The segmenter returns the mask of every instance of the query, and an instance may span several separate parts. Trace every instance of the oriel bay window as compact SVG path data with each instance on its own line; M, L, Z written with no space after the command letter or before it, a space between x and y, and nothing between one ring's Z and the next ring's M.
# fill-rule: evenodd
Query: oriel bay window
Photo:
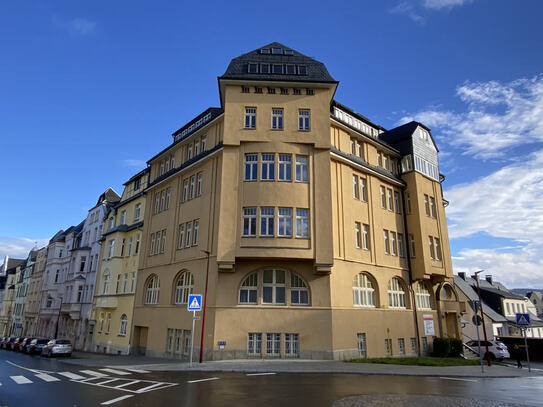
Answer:
M306 156L296 156L296 181L299 182L308 182L308 157Z
M296 237L303 238L309 238L309 209L296 209Z
M308 285L305 280L295 273L286 271L281 269L265 269L250 274L243 280L240 286L238 300L241 305L245 304L252 305L262 304L265 305L287 305L287 300L291 300L288 305L305 306L310 305L310 297ZM258 293L261 293L260 299Z
M279 154L278 169L278 181L292 181L292 156L289 154Z
M272 181L275 179L274 173L275 167L275 154L262 154L261 169L261 180Z
M245 181L255 181L257 180L258 168L258 154L246 154L245 157Z
M288 237L292 236L292 208L278 208L278 236L284 237Z
M248 208L243 208L243 236L247 237L256 236L257 215L257 211L256 207L252 207Z
M274 223L275 209L272 207L261 207L260 210L260 226L261 224L260 235L263 236L274 236Z

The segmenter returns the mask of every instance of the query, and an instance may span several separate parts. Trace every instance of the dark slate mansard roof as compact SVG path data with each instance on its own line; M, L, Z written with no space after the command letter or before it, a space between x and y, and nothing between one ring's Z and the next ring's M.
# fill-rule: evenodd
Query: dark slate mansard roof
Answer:
M291 48L277 42L274 42L232 59L224 74L219 79L269 80L280 81L307 82L332 83L339 83L331 77L323 63L302 54L296 51ZM291 64L307 67L307 75L302 75L298 74L294 75L266 73L255 73L248 73L248 63L265 64ZM272 54L271 48L281 48L282 52L279 54ZM267 48L271 52L264 54L260 51ZM291 55L285 55L285 49Z

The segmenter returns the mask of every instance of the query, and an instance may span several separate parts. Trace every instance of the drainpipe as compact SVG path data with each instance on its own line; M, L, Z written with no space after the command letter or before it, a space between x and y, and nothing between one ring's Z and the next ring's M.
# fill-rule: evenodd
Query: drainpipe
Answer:
M409 288L411 295L413 307L413 314L418 356L420 357L422 356L420 340L419 331L419 326L418 322L416 300L415 293L413 289L413 280L410 249L409 240L409 235L407 223L407 215L405 201L405 197L406 187L402 187L402 207L404 227L405 243L405 249L407 260L407 264L409 279Z

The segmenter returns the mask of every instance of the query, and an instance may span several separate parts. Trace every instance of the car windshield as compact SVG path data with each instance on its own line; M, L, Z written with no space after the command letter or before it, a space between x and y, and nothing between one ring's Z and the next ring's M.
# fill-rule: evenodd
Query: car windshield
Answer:
M57 340L56 343L57 344L65 345L70 344L70 341L68 340Z

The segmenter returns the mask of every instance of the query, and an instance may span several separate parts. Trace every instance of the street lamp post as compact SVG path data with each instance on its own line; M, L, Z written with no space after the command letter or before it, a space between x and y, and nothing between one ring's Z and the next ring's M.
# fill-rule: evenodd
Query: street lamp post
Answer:
M201 335L200 352L199 359L199 363L202 363L203 359L204 334L205 328L206 308L207 298L208 284L209 266L210 252L206 250L201 250L207 255L206 278L204 295L203 312L202 322Z
M57 318L56 328L55 330L55 334L54 338L56 339L58 336L59 322L61 313L61 309L63 300L63 298L64 297L60 296L60 303L59 310Z
M480 270L474 273L474 274L477 285L477 289L478 295L482 321L484 338L485 342L485 351L486 349L485 357L487 361L487 366L491 366L490 358L490 354L488 348L488 343L486 330L483 309L483 305L480 292L479 280L478 279L478 274L484 271L485 270Z

